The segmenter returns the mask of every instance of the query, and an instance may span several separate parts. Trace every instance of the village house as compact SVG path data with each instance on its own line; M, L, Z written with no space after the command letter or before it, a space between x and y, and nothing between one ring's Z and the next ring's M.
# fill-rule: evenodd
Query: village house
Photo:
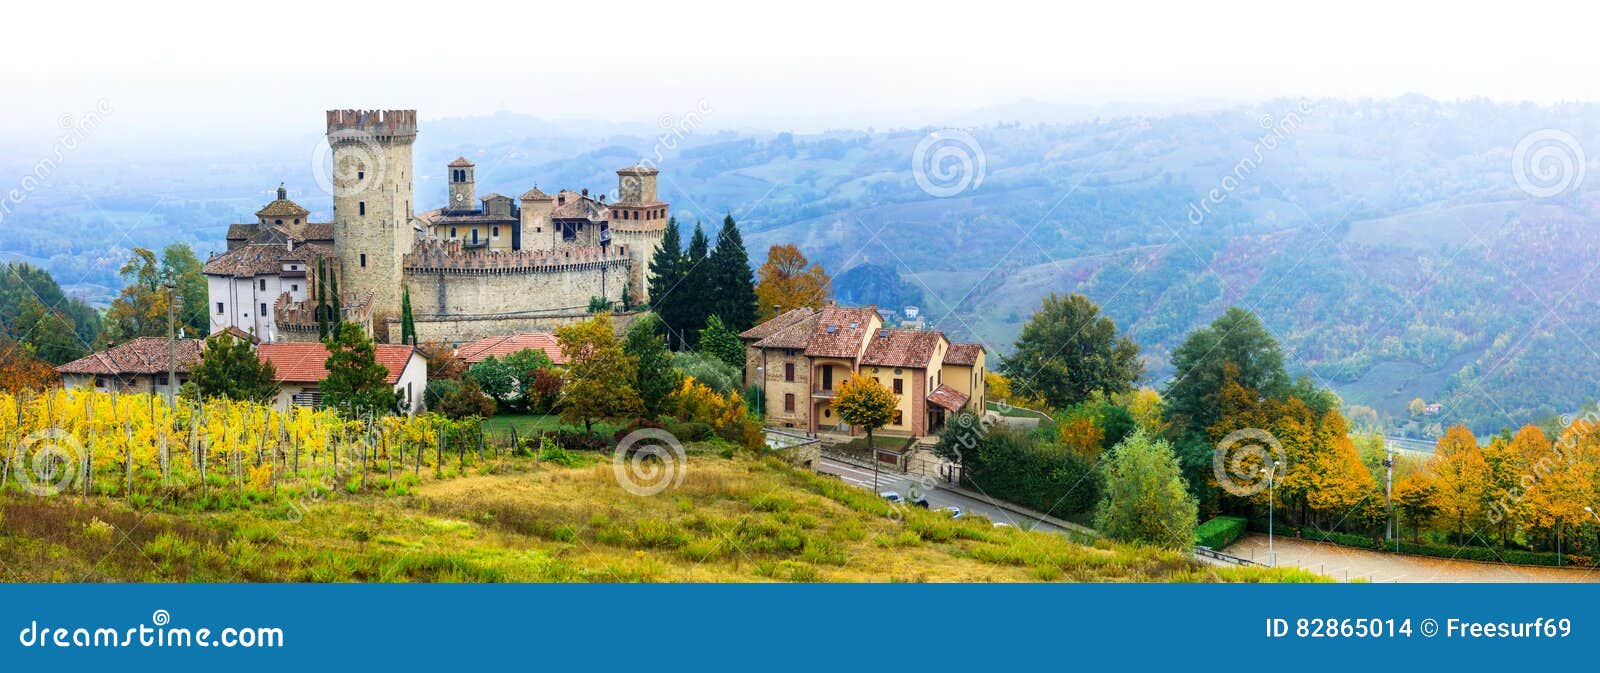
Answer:
M519 332L508 336L500 336L486 337L460 346L456 351L456 357L469 367L483 361L492 356L501 359L509 355L525 350L542 350L553 364L562 365L567 364L567 359L553 334L542 332Z
M877 308L827 306L820 309L800 308L785 312L740 334L746 349L745 385L761 387L769 425L801 429L811 434L822 430L854 432L836 416L832 405L840 385L854 376L871 376L898 396L899 404L885 431L915 437L936 434L953 415L971 406L979 411L986 398L983 380L984 352L980 344L953 344L939 331L885 328Z
M274 402L274 407L284 412L292 406L321 406L323 395L319 387L329 374L325 364L330 354L322 343L284 343L262 343L258 348L258 357L274 364L280 391ZM386 382L393 387L399 399L399 407L411 416L421 409L423 396L427 383L426 360L413 346L405 345L376 344L376 362L387 370Z
M172 343L168 339L156 337L141 337L89 355L56 368L63 386L71 388L92 388L102 392L143 393L170 394L187 382L190 369L201 357L203 341L196 339L177 339L175 351L168 346ZM177 378L175 386L169 380L169 366L176 371Z

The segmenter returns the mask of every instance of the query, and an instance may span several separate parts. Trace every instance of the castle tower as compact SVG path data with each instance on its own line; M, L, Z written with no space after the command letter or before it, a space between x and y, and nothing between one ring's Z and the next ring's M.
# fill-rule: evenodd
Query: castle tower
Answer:
M449 186L449 201L445 209L452 211L470 211L478 208L475 193L474 170L475 164L463 156L448 164Z
M631 284L635 298L642 303L648 301L648 263L661 242L669 215L669 204L657 199L657 169L641 165L618 169L619 187L617 200L609 205L609 228L614 243L625 245L632 259Z
M413 248L412 209L412 147L416 133L416 110L346 110L326 111L327 139L332 150L335 251L340 263L341 294L373 294L372 319L375 335L380 342L389 342L387 319L400 314L404 256Z

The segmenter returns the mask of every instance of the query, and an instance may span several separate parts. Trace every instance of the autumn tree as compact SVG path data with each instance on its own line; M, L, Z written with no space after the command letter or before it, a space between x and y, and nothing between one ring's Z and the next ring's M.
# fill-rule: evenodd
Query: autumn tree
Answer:
M324 343L330 354L324 365L329 373L320 385L325 404L354 416L377 415L393 410L398 400L396 392L387 382L388 370L376 360L376 348L372 339L356 323L342 322L333 327L334 335Z
M900 399L875 378L868 376L856 376L845 380L838 389L832 406L843 422L866 430L868 451L873 451L873 434L875 430L889 423Z
M1041 307L1023 327L1014 344L1014 353L1005 359L1003 369L1015 391L1042 397L1051 407L1064 408L1086 400L1096 393L1108 395L1128 391L1144 372L1138 346L1132 339L1118 333L1115 323L1108 317L1101 315L1099 306L1080 293L1064 297L1052 294L1043 300Z
M1419 471L1400 477L1393 487L1392 500L1400 515L1402 521L1411 527L1413 543L1420 543L1420 534L1422 529L1440 510L1437 484L1426 472Z
M770 246L766 262L757 271L758 282L755 289L758 302L759 317L763 320L773 317L778 313L801 307L820 307L826 301L832 298L832 281L819 264L811 264L794 243Z
M18 395L28 391L39 391L59 385L59 377L51 365L35 357L28 346L8 339L0 338L0 391L12 395Z
M190 370L190 381L203 399L221 398L266 404L279 394L275 366L269 361L261 359L250 341L238 338L226 331L207 338L201 361Z
M1174 351L1171 360L1175 374L1163 394L1167 419L1180 434L1214 426L1218 420L1218 398L1231 364L1234 378L1242 387L1254 391L1263 398L1282 399L1290 384L1285 368L1280 345L1254 314L1239 308L1230 308L1212 323L1191 333Z
M562 387L562 416L569 423L583 423L586 432L591 431L593 421L606 418L637 415L644 407L634 386L637 369L637 358L624 352L611 326L610 315L602 313L584 322L570 324L557 329L556 338L568 360L566 381Z
M1476 438L1465 426L1451 426L1438 442L1434 455L1427 463L1427 469L1434 477L1438 492L1437 501L1441 516L1449 520L1458 541L1462 541L1470 527L1474 529L1485 514L1485 505L1489 497L1488 466Z
M1187 550L1193 546L1197 515L1196 500L1187 492L1176 455L1168 443L1140 429L1114 447L1102 465L1105 485L1104 495L1095 513L1095 528L1111 539L1148 544L1171 549Z
M1582 522L1591 516L1586 509L1593 501L1595 486L1591 467L1594 463L1600 442L1600 427L1582 420L1572 424L1564 433L1560 441L1552 444L1539 429L1533 426L1524 427L1517 435L1518 439L1527 438L1521 445L1527 449L1527 474L1531 482L1522 493L1526 525L1544 538L1551 549L1561 548L1567 528Z
M201 264L186 244L176 244L166 247L160 256L146 248L133 248L130 259L118 270L127 283L106 313L107 336L119 342L143 336L165 336L168 332L168 302L176 300L174 319L178 327L192 334L205 334L209 326L206 283Z

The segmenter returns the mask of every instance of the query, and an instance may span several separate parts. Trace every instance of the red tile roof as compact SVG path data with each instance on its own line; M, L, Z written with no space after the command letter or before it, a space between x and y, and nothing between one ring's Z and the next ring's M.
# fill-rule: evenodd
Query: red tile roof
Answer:
M855 358L860 352L860 348L873 329L873 321L878 318L876 306L850 308L830 306L821 310L805 351L806 356L820 357Z
M272 362L276 370L278 380L283 382L304 383L318 383L327 377L326 363L330 353L322 343L269 343L259 345L257 352L260 360ZM415 348L407 345L376 344L376 361L388 370L387 383L393 384L397 383L411 357L415 354Z
M943 361L944 365L969 366L975 365L979 357L984 351L983 345L975 343L952 343L947 350Z
M932 392L928 394L926 399L930 402L953 412L958 412L969 402L969 396L961 393L947 385L941 385Z
M742 339L751 340L758 340L767 338L780 331L786 329L802 322L807 318L816 314L818 309L808 307L799 307L785 312L752 327L739 335Z
M476 164L464 157L459 157L450 163L449 163L447 167L472 167Z
M167 372L169 364L169 344L167 339L159 337L141 337L62 365L56 368L59 373L70 374L103 375L156 374ZM176 345L176 372L186 373L201 358L203 342L197 339L179 339Z
M861 365L919 368L928 368L940 342L945 337L939 332L916 330L892 329L881 329L873 334L867 349L861 359Z
M456 355L469 365L478 363L492 356L499 358L524 350L543 350L554 364L567 364L567 359L553 335L549 333L537 332L533 333L517 333L507 336L488 337L471 342L458 348Z

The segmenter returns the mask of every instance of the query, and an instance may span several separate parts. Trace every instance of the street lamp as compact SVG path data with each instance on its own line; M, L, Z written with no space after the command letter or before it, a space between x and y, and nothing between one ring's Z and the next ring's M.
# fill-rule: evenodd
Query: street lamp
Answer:
M1278 466L1278 462L1271 462L1268 467L1262 468L1261 473L1266 475L1269 482L1269 567L1275 567L1275 558L1273 538L1274 500L1275 476Z
M163 285L168 295L167 299L168 319L168 353L169 357L168 368L168 394L170 406L175 406L177 389L175 366L176 353L175 311L176 291L176 284L169 281Z

